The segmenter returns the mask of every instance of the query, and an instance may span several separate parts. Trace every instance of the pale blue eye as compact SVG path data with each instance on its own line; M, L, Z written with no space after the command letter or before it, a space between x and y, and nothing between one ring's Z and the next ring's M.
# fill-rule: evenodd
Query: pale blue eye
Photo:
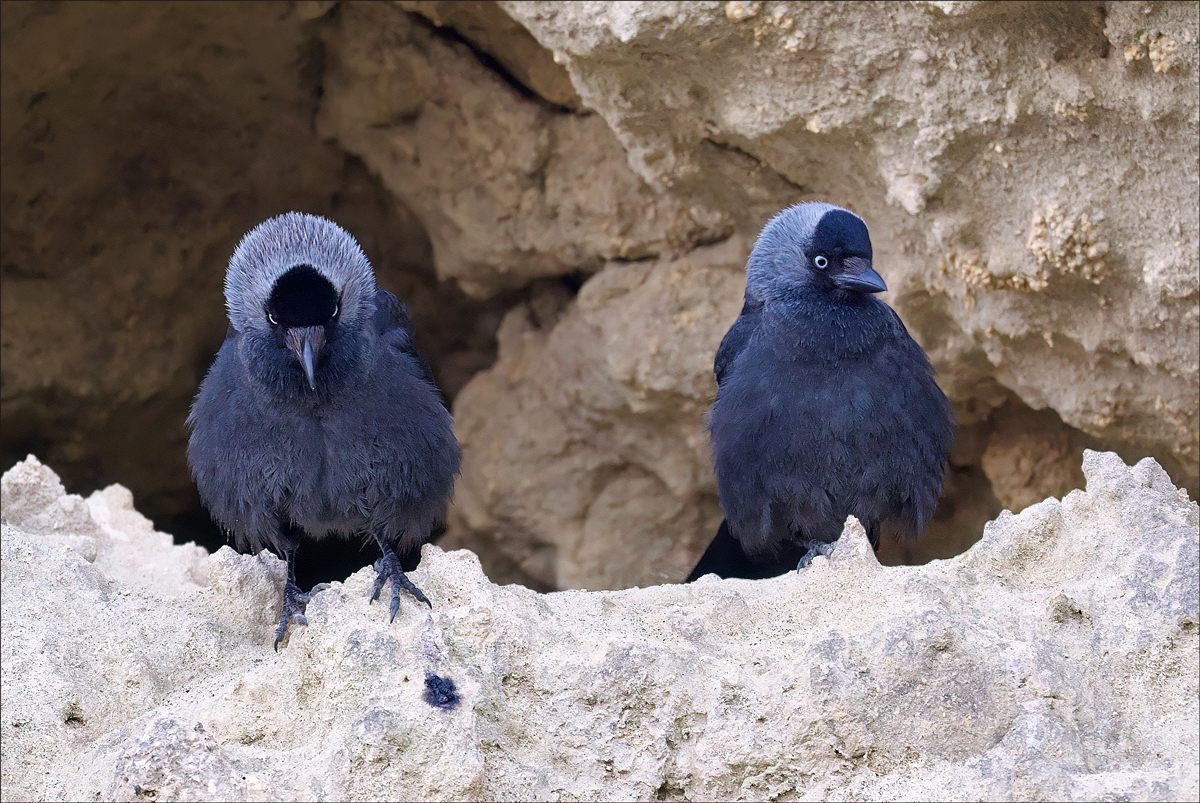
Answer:
M828 259L823 255L817 255L814 260L814 263L817 268L823 270L828 267Z
M268 318L269 322L273 325L278 325L278 321L277 321L272 313L268 313Z

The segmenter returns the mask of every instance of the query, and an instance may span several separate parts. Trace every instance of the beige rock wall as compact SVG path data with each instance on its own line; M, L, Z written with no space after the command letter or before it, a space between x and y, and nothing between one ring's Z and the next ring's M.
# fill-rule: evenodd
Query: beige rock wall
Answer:
M720 339L740 309L743 246L728 242L695 250L679 260L612 263L584 285L574 302L552 326L537 327L529 307L510 312L500 330L498 364L472 380L456 400L457 432L465 454L455 507L469 530L489 535L524 574L553 588L615 588L677 581L687 575L721 521L704 429L704 412L715 389L710 361Z
M597 111L624 149L625 163L661 197L687 203L718 231L737 232L728 247L747 249L766 216L794 200L818 198L845 204L867 217L892 302L931 355L964 425L939 519L917 550L884 552L883 561L919 561L962 551L999 504L1015 509L1079 485L1082 449L1098 443L1157 456L1195 494L1199 482L1200 332L1197 325L1196 5L915 4L887 7L854 4L574 3L505 2L499 5L524 25L568 73L584 108ZM570 460L592 467L565 492L541 472L560 467L560 449L546 449L554 418L599 417L624 439L645 436L624 412L614 415L587 395L544 394L528 416L500 415L537 380L508 382L495 374L544 370L541 351L504 352L499 367L477 379L455 408L465 440L506 428L505 449L482 451L469 442L460 497L470 533L452 532L451 543L475 544L492 533L505 556L556 587L610 587L608 557L654 537L607 513L611 449L598 442ZM667 486L641 484L663 515L652 532L673 545L696 544L692 519L668 521L680 497ZM588 531L615 534L587 558L578 549L563 549L562 497L573 499L565 518L596 523ZM617 343L579 344L571 359L605 373L606 364L628 358ZM647 313L669 332L674 323L665 311L614 306L605 314L626 324ZM372 165L393 164L396 159L356 139L350 147ZM654 445L705 471L682 438ZM645 564L633 583L661 582L661 569ZM740 291L733 282L720 304L734 310ZM407 3L439 23L436 4ZM409 142L410 136L377 130L375 137ZM401 181L389 181L397 195L414 192ZM438 259L440 270L453 273L455 261ZM568 333L552 337L563 354Z
M628 153L630 165L652 185L683 194L713 179L702 158L708 143L732 145L814 196L850 205L868 220L893 302L929 350L956 402L967 402L982 379L993 378L1033 409L1052 408L1068 425L1114 444L1139 444L1165 461L1194 494L1200 478L1198 271L1197 72L1197 5L1193 3L916 3L881 7L869 4L709 3L570 4L504 1L504 7L565 65L583 102L603 116Z
M479 61L467 46L438 37L419 19L390 4L346 3L323 33L326 46L325 94L317 120L318 130L365 160L389 188L411 206L429 231L440 275L456 278L467 291L482 295L528 282L532 278L598 268L604 259L640 259L720 236L677 199L654 192L627 164L625 152L600 116L571 114L524 95Z

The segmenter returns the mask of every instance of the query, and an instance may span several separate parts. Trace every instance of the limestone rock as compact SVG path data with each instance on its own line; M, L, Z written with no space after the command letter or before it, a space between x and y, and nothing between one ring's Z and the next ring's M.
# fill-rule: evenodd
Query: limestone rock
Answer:
M497 60L508 74L530 91L553 104L579 112L582 104L565 69L554 60L554 55L539 44L524 27L514 20L493 2L480 2L476 0L399 0L399 5L406 10L417 12L441 28L446 28L465 38L476 48Z
M709 459L703 412L716 389L710 365L721 338L741 308L745 244L734 240L695 250L683 259L611 264L583 285L574 303L550 326L539 328L525 307L510 312L500 330L498 363L475 377L455 401L456 433L464 450L463 476L456 489L455 508L470 530L492 537L499 552L537 583L550 588L615 588L682 580L707 545L721 518Z
M703 157L713 143L734 147L815 197L852 207L870 223L879 266L898 311L928 349L955 402L981 399L974 390L985 379L995 379L1035 410L1050 408L1067 424L1115 446L1148 449L1195 495L1200 487L1200 330L1197 142L1197 11L1195 3L1051 3L1030 7L999 3L909 3L881 11L869 4L635 2L567 4L517 0L499 3L564 64L584 105L603 116L640 176L669 195L716 182Z
M766 581L716 580L622 591L537 593L488 583L472 553L427 546L413 579L433 600L433 610L406 604L393 624L367 598L373 574L366 569L314 596L304 628L276 655L270 646L283 576L280 560L176 547L146 550L144 529L132 512L91 523L114 562L92 563L64 540L76 524L55 477L32 460L6 474L2 539L3 796L7 799L190 800L375 799L933 799L1194 800L1200 791L1198 721L1198 510L1151 459L1128 468L1114 454L1086 453L1087 488L994 521L979 544L960 557L917 567L882 568L853 518L833 554L801 572ZM423 702L424 677L431 672L455 681L461 702L449 711ZM138 579L175 561L176 588ZM62 525L30 533L20 527L52 518ZM125 499L123 489L108 489L101 499ZM119 577L109 570L118 565L141 568Z
M1019 404L1010 403L1000 407L992 417L992 428L985 448L980 457L980 465L989 479L993 491L1005 509L1018 512L1040 500L1039 490L1050 487L1059 498L1084 484L1080 465L1086 442L1079 434L1063 427L1052 411L1022 411Z
M225 331L219 288L225 261L245 229L289 207L333 216L362 240L383 285L411 303L422 346L449 396L493 362L498 324L513 307L532 320L531 360L545 348L579 371L568 397L550 381L479 379L461 410L464 434L502 444L505 461L472 446L452 542L477 547L487 569L549 589L560 582L594 588L674 578L710 533L716 510L699 431L712 384L702 367L725 324L708 317L689 352L686 329L647 300L637 319L617 301L584 316L578 303L557 320L570 294L602 289L611 270L697 261L726 242L730 275L768 217L792 202L817 198L850 206L868 219L891 302L932 358L961 422L944 496L928 538L886 561L920 561L961 552L1002 505L1018 508L1079 485L1082 448L1114 450L1130 462L1150 454L1194 497L1200 490L1200 300L1196 3L1072 3L916 2L896 5L769 3L305 2L287 6L0 3L3 126L0 260L4 467L34 451L80 490L123 481L160 525L184 510L207 523L183 461L185 410ZM741 294L734 278L706 285L700 270L671 291L722 311ZM604 568L606 556L631 541L644 559L638 574ZM504 340L526 327L517 310ZM558 438L570 454L544 451Z
M317 121L319 130L359 156L379 174L384 183L420 217L430 237L440 276L456 278L467 291L481 296L525 284L532 278L595 270L608 258L637 259L686 248L715 236L716 219L673 198L659 196L627 165L623 149L600 117L574 115L526 98L478 60L467 47L439 38L401 9L383 3L344 4L335 26L324 30L327 60L323 99Z

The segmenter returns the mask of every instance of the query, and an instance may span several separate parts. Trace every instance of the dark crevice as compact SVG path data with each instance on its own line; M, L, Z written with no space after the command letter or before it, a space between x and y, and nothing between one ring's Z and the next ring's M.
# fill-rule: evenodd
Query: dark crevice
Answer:
M557 280L568 292L572 297L576 296L580 290L582 286L591 275L580 271L576 271L558 277Z
M591 112L577 112L567 107L553 103L535 92L518 79L493 56L480 48L454 28L448 25L438 26L419 14L410 12L409 15L415 24L424 28L440 39L463 46L471 53L483 67L493 73L508 85L523 98L537 104L554 113L585 116Z
M717 139L712 136L707 136L700 140L720 150L736 154L745 159L752 161L756 165L755 170L765 171L770 173L786 186L799 194L806 194L812 192L812 190L794 182L785 175L776 170L756 156L740 147L729 142Z
M1111 50L1111 43L1105 33L1107 21L1107 3L1100 3L1098 6L1098 21L1095 27L1099 34L1101 41L1098 49L1100 58L1107 59Z
M697 248L713 246L728 240L735 234L735 228L732 225L707 231L702 229L691 241L692 247Z
M1112 46L1104 32L1106 12L1104 3L1079 3L1056 4L1051 8L1046 32L1048 41L1060 40L1053 54L1054 61L1107 58Z
M663 258L665 254L658 252L653 252L641 256L631 257L613 257L607 260L607 263L622 265L630 265L655 262ZM701 245L711 244L707 242L702 243L690 238L688 241L688 250ZM711 242L722 242L730 236L723 232Z
M64 724L71 728L80 728L87 724L80 706L76 703L72 702L67 707L63 715L63 720Z
M300 85L305 88L312 98L312 114L314 121L324 94L324 80L326 64L326 54L325 45L319 34L319 20L307 22L308 38L302 46L297 59L297 72Z

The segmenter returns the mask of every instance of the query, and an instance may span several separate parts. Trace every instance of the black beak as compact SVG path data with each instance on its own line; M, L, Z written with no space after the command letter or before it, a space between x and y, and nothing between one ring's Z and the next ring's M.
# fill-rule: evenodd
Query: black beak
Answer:
M873 270L871 260L863 257L850 257L843 260L844 271L838 275L831 278L834 284L840 289L866 293L876 293L886 291L887 287L881 276Z
M315 367L319 354L325 343L324 326L292 327L286 330L285 341L289 350L301 364L305 373L310 389L315 390Z

